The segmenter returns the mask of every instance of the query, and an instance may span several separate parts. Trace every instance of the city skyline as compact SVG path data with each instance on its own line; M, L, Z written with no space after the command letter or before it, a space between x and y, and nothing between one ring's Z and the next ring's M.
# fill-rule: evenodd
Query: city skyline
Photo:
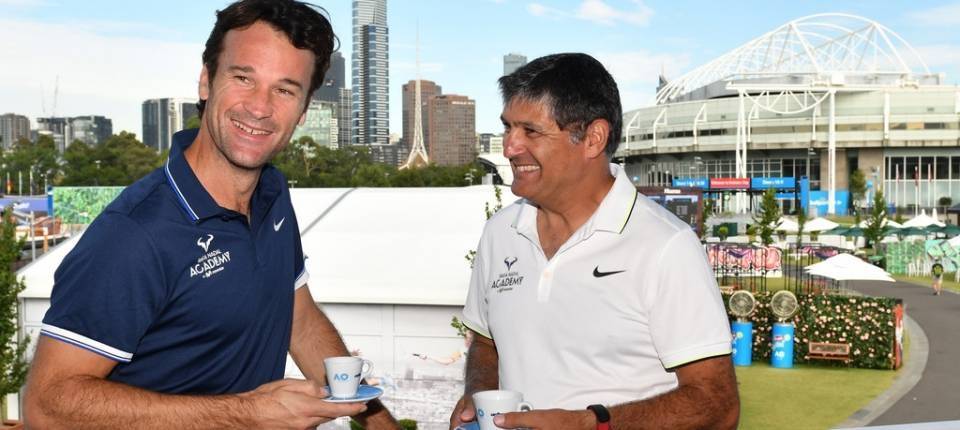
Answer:
M414 66L416 27L420 26L422 78L440 83L449 91L476 100L477 132L499 132L500 101L496 84L505 54L520 53L530 60L553 52L582 51L601 59L619 83L625 110L651 105L659 71L663 70L671 80L734 48L793 19L817 13L840 12L861 15L884 24L916 48L932 72L944 72L952 86L960 80L960 38L949 30L960 22L960 2L912 2L908 8L878 8L874 3L813 1L800 4L743 3L736 11L710 2L612 1L589 0L543 3L509 0L477 0L461 2L426 1L410 3L388 2L390 37L390 133L401 134L401 84L415 78ZM214 10L225 6L229 1L171 2L137 5L108 1L83 5L53 0L0 0L0 36L9 66L0 71L0 112L27 115L35 128L39 116L103 115L114 120L114 131L128 130L141 137L140 106L145 99L195 96L202 46L213 24ZM320 2L329 12L345 58L352 52L351 1ZM750 10L748 23L732 26L730 22L743 19L744 10ZM53 96L58 81L56 104Z

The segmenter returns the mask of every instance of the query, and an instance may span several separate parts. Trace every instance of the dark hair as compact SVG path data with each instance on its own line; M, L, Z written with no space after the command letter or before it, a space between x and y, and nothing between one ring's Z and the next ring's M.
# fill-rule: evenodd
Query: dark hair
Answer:
M501 77L498 81L505 105L516 99L531 101L543 101L550 107L553 118L561 129L569 129L574 142L581 141L589 124L596 119L605 119L611 126L605 149L608 158L612 158L618 147L622 130L622 109L618 89L615 81L601 63L589 55L581 53L561 53L538 58L518 69L512 74Z
M293 46L299 49L307 49L313 52L315 56L314 68L307 95L307 100L322 83L326 72L329 67L330 57L335 48L335 43L339 44L328 19L318 11L326 12L322 7L294 0L241 0L231 4L225 9L216 13L217 20L206 43L202 58L203 64L207 67L208 79L212 83L218 67L219 56L223 49L223 40L230 30L247 27L259 21L267 23L277 30L285 34ZM205 100L200 100L198 104L199 113L202 117L205 106Z

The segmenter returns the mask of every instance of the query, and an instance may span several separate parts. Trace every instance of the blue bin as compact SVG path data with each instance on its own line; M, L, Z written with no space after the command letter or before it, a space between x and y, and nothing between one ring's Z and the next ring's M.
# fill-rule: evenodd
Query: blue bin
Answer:
M752 322L734 321L731 325L733 341L732 344L733 350L732 357L735 366L750 366L752 362Z
M772 346L771 363L774 368L792 368L793 364L794 330L794 325L791 323L775 323L772 332Z

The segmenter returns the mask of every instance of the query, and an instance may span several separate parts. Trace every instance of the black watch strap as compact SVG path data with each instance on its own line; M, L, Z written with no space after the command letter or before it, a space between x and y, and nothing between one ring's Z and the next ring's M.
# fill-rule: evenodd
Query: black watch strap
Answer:
M608 410L604 405L600 404L596 404L586 407L590 410L595 414L598 424L604 424L610 422L610 414Z

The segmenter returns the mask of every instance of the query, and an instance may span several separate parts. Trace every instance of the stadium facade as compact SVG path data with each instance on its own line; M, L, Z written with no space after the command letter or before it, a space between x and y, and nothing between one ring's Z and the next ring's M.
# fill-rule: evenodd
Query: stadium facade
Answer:
M853 170L860 169L868 182L868 199L874 189L881 189L889 205L903 208L936 206L944 196L960 202L960 87L945 84L945 75L931 72L915 50L902 37L875 21L847 14L819 14L791 21L672 81L661 78L655 105L624 113L624 131L617 157L638 186L691 187L717 192L726 208L743 213L756 206L757 192L766 187L778 188L786 207L791 210L793 201L821 204L820 213L845 213L849 203L848 180ZM809 183L810 192L801 199L792 192Z

